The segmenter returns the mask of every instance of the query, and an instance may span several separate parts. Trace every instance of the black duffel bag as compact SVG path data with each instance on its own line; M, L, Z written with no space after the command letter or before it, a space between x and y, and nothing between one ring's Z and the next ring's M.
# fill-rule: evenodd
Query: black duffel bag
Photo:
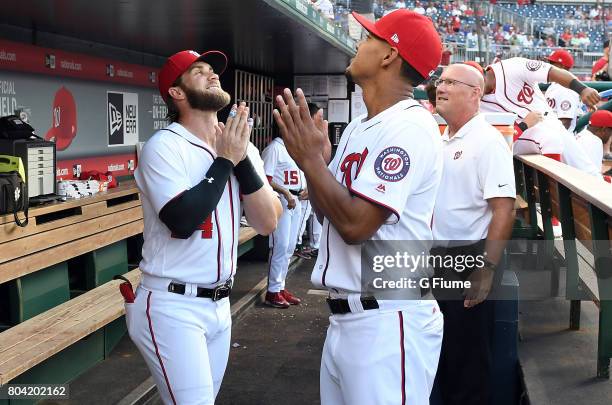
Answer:
M28 203L27 188L18 172L14 171L8 172L0 173L0 215L5 214L13 214L16 224L21 227L25 227L28 223ZM18 216L18 211L23 211L25 215L25 220L21 221Z

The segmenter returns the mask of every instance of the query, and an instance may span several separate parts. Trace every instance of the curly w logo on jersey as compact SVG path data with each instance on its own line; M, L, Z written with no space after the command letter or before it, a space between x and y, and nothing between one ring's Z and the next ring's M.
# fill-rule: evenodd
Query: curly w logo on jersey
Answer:
M408 153L403 149L399 147L388 147L380 153L375 162L374 167L376 175L385 181L396 182L405 177L409 170L410 164L410 159Z
M522 88L517 97L517 100L526 104L531 104L533 100L534 90L529 84L525 83L524 83Z
M343 180L349 190L352 184L352 180L357 177L366 158L368 154L368 149L366 148L360 153L356 153L358 152L348 154L340 165L340 169L343 174ZM354 176L352 176L352 168L356 163L356 170Z

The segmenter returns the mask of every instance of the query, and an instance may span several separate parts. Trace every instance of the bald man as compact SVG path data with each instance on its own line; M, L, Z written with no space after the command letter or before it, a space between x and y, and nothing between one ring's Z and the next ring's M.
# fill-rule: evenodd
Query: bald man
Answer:
M442 349L435 383L445 404L489 404L491 391L490 387L493 323L493 302L486 299L500 275L494 276L506 242L511 236L514 215L515 183L511 151L500 132L485 121L483 114L479 113L480 101L484 88L484 77L473 65L455 64L445 69L436 84L436 110L448 123L443 135L444 155L443 174L434 209L433 221L434 255L457 257L456 264L467 263L463 258L474 257L473 266L435 267L435 277L463 284L461 289L433 289L445 319Z

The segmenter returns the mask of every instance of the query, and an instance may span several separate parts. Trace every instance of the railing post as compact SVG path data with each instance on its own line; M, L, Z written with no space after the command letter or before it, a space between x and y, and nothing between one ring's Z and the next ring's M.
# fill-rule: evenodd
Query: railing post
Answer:
M610 359L612 356L612 281L611 267L612 257L610 245L610 238L608 229L611 225L609 223L609 216L601 210L589 203L589 210L591 226L591 238L593 243L594 268L597 278L598 289L600 302L598 340L597 369L597 376L603 378L610 378Z
M538 264L551 265L551 270L550 293L552 297L558 296L559 290L559 270L557 266L554 266L553 260L554 246L554 235L552 223L552 215L551 202L548 178L545 174L538 171L537 175L539 190L541 214L544 234L544 263L541 263L538 259ZM539 253L538 258L542 257Z
M581 304L582 296L579 283L579 272L577 251L576 247L574 217L572 207L570 190L562 184L558 184L559 201L561 221L564 244L566 269L566 298L571 300L570 307L570 315L569 328L572 330L579 330L580 326Z

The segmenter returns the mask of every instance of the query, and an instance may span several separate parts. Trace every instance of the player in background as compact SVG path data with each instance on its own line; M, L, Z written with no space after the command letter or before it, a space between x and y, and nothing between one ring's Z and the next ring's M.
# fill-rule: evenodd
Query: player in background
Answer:
M542 120L530 128L525 122L518 123L519 133L513 144L514 155L531 154L542 154L565 163L593 175L600 176L599 171L588 158L573 136L566 129L549 106L538 85L540 83L555 82L578 93L582 102L591 107L595 106L600 98L596 90L586 86L568 71L557 68L545 62L516 57L496 62L485 69L485 89L480 108L481 112L513 112L523 121L530 113L542 115Z
M581 111L581 107L580 96L574 91L563 86L556 82L552 82L546 91L545 96L549 105L563 125L570 133L574 132L576 125L577 117ZM559 69L570 71L574 64L574 60L570 52L564 49L559 49L552 52L547 58L551 65Z
M594 164L601 170L604 153L604 145L609 141L612 134L612 112L605 110L598 110L593 113L589 119L589 122L586 128L576 135L577 141L585 151Z
M291 305L297 305L302 301L286 289L285 285L290 259L294 253L300 228L302 216L302 202L299 197L304 188L304 175L293 159L289 156L283 140L280 136L276 136L262 152L265 173L271 186L279 195L283 209L277 228L269 237L270 255L267 293L265 297L265 304L277 308L287 308Z

